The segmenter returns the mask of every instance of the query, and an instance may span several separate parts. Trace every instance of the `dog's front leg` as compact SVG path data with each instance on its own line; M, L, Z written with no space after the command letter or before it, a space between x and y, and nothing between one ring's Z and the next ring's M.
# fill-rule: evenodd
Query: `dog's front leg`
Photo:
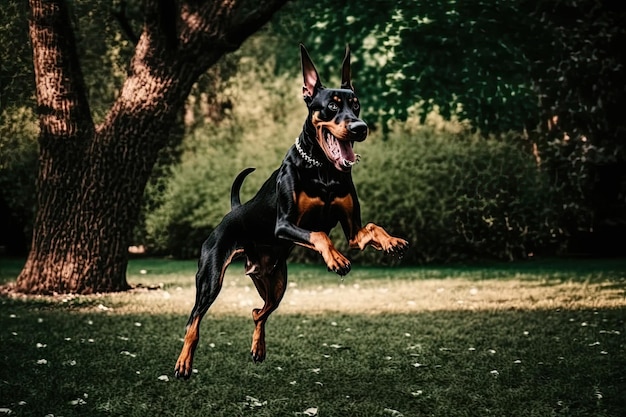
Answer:
M341 224L347 239L351 248L363 250L369 245L378 250L381 250L387 253L402 256L408 247L408 242L403 239L389 235L383 228L373 223L369 223L364 227L361 226L360 204L355 190L352 184L351 192L348 198L343 198L338 205L343 209L344 216L341 220Z
M279 238L288 240L294 243L314 250L321 254L326 264L329 271L332 271L342 276L347 274L351 268L350 261L336 249L332 242L326 233L321 231L309 231L298 226L299 221L303 216L296 201L296 196L294 184L295 173L289 171L288 167L283 167L279 179L277 186L278 190L278 201L277 220L275 230L275 236ZM314 199L311 199L312 203L305 206L309 209L316 204Z

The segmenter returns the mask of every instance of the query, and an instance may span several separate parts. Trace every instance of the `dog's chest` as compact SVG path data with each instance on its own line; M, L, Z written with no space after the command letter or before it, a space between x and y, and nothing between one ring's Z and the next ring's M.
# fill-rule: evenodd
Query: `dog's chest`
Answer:
M350 191L350 187L346 184L340 181L332 180L322 180L316 179L305 182L295 196L298 215L297 224L301 227L307 227L313 230L323 230L333 228L340 218L349 214L353 208L353 201Z

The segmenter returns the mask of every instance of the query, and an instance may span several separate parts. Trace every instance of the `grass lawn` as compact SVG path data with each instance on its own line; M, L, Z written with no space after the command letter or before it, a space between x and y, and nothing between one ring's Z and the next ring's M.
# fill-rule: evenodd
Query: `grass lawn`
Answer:
M176 381L172 376L194 295L195 262L142 259L129 263L129 282L143 285L128 293L85 297L67 296L26 298L6 295L0 296L0 415L23 416L313 416L625 416L626 407L626 260L600 260L540 261L467 267L371 268L356 265L344 281L326 271L323 266L290 265L290 285L282 305L267 324L268 357L262 365L253 364L248 354L253 327L250 310L261 302L239 264L230 268L220 297L203 322L201 336L194 366L197 371L189 381ZM12 282L19 271L22 261L0 260L0 284Z

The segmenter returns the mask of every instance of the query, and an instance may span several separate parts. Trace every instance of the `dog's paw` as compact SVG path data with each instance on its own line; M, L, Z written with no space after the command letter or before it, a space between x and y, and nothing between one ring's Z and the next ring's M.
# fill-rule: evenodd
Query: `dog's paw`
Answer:
M350 272L351 268L351 264L349 260L339 252L337 250L333 250L325 260L327 265L328 270L336 273L341 276L345 276Z
M385 253L402 258L408 249L409 245L408 241L400 238L394 237L390 237L386 243L384 249Z
M264 361L266 357L266 352L265 343L261 344L257 343L258 344L253 344L251 351L251 356L254 363L260 363Z
M346 275L351 269L351 264L349 260L332 246L330 246L327 251L322 252L322 254L328 270L336 273L342 276Z
M185 358L181 355L178 360L175 367L174 374L177 379L184 379L186 380L190 378L192 371L192 366L191 359Z

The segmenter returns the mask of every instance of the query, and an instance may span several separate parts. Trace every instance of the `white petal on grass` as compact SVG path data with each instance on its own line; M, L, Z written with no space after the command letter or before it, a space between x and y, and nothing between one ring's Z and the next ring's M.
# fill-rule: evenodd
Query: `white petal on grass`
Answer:
M13 332L10 333L14 336L17 336L18 334L18 333L13 331Z
M245 398L246 402L243 402L243 405L253 409L262 407L267 404L267 400L262 402L258 399L251 396L246 396Z
M601 342L598 341L588 344L589 347L600 345L600 343Z
M135 322L134 325L137 327L141 327L142 325L143 324L139 322Z
M166 375L160 375L157 379L160 381L168 382L169 381L169 377Z
M522 362L522 361L518 359L519 360L516 360L512 363L517 364L521 364Z
M494 349L489 349L487 352L491 354L495 354L496 352L496 350Z
M499 373L497 370L493 370L489 372L491 373L490 374L494 376L495 377L496 377L500 374Z
M471 352L476 351L476 348L472 347L471 347L467 349L469 350L467 351L473 351Z
M396 410L389 408L385 408L383 411L384 413L389 415L393 417L403 417L403 414L400 412Z
M314 407L310 407L303 412L303 415L311 417L314 417L318 415L318 408Z
M23 401L19 401L18 404L19 406L23 406L27 404L27 402Z
M600 351L600 354L603 355L608 355L608 352L606 351Z
M87 324L89 325L93 325L93 321L91 320L87 320Z
M40 359L35 362L39 365L44 365L48 363L49 362L45 359Z
M43 323L44 321L44 319L42 318L38 318L37 321L39 323Z
M411 395L415 397L419 396L423 394L423 390L417 390L412 392L411 391Z
M120 352L121 355L133 357L133 358L137 356L137 355L128 351L125 350Z
M7 415L12 414L12 410L8 408L0 408L0 414L4 414Z
M47 344L38 343L37 342L36 347L40 349L42 348L46 348L47 346Z
M312 368L314 369L310 369L310 371L316 374L319 374L321 370L321 368Z
M10 313L9 318L17 318L17 315L15 314L11 314Z
M75 405L73 406L81 405L81 406L86 404L86 400L85 402L82 398L78 398L78 399L73 400L68 403L71 405Z

